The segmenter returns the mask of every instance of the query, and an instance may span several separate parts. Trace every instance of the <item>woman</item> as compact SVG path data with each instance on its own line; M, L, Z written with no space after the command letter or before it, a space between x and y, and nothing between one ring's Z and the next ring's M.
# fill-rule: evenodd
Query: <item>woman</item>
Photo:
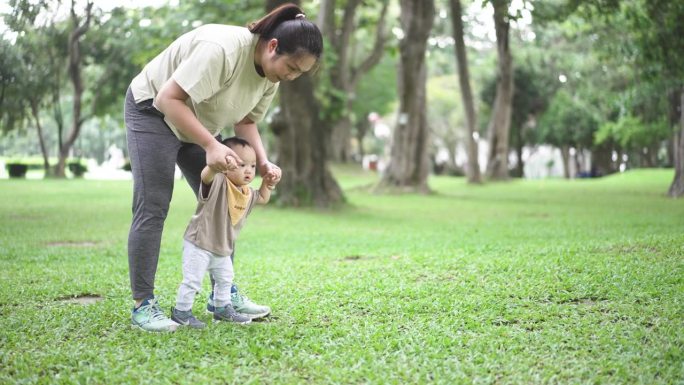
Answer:
M285 4L246 28L226 25L205 25L183 35L145 66L141 73L133 79L126 96L125 113L128 147L134 181L133 204L133 217L128 240L129 273L135 306L132 312L132 325L147 331L174 331L177 325L165 316L154 297L154 284L162 232L173 190L175 165L179 166L194 193L198 193L201 169L206 165L219 172L233 169L242 161L232 150L219 142L219 134L224 127L233 125L235 134L248 140L256 151L259 173L280 181L281 169L269 162L256 125L264 117L281 81L289 81L312 69L320 58L323 49L322 36L316 25L306 19L301 9L293 4ZM244 302L245 297L235 296Z

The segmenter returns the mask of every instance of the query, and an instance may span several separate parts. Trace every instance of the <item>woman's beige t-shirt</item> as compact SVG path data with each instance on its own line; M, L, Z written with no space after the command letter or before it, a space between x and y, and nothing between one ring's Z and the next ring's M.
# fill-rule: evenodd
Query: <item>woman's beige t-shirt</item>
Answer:
M271 82L257 73L254 62L254 53L259 35L252 34L247 28L225 25L207 24L181 36L145 66L141 73L134 78L131 84L131 90L137 103L150 99L154 99L161 87L169 78L173 78L190 97L186 102L197 118L212 135L217 135L225 128L236 124L246 117L256 122L263 119L278 88L278 83ZM181 134L167 119L167 124L181 141L190 142L190 139Z

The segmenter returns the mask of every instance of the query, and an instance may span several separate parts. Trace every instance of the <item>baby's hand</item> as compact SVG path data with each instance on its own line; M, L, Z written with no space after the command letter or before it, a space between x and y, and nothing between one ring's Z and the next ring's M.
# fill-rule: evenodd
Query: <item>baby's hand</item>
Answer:
M263 180L269 190L273 190L277 184L278 182L277 177L271 174L268 174L264 175Z

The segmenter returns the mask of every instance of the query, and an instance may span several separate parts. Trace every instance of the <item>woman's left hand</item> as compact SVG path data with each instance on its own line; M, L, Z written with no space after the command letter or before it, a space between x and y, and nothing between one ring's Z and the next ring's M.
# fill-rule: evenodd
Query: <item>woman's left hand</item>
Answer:
M267 161L259 166L260 176L264 177L268 176L276 185L280 181L282 174L280 167L268 161Z

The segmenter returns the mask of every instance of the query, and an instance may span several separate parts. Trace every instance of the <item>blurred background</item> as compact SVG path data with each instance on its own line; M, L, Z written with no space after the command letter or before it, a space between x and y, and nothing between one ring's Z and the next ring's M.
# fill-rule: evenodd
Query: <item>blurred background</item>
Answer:
M283 168L284 177L277 196L282 205L329 207L345 200L329 166L333 164L354 164L382 175L376 191L430 192L428 177L434 173L466 178L469 183L505 181L515 178L596 178L636 168L672 168L673 180L668 193L674 197L684 195L684 80L684 2L660 0L487 0L483 1L453 0L321 0L297 2L320 27L327 43L319 71L282 86L260 131L272 160ZM145 64L183 33L206 23L247 25L284 1L180 0L96 1L12 0L0 2L0 178L59 178L130 179L123 119L123 99L129 83Z

